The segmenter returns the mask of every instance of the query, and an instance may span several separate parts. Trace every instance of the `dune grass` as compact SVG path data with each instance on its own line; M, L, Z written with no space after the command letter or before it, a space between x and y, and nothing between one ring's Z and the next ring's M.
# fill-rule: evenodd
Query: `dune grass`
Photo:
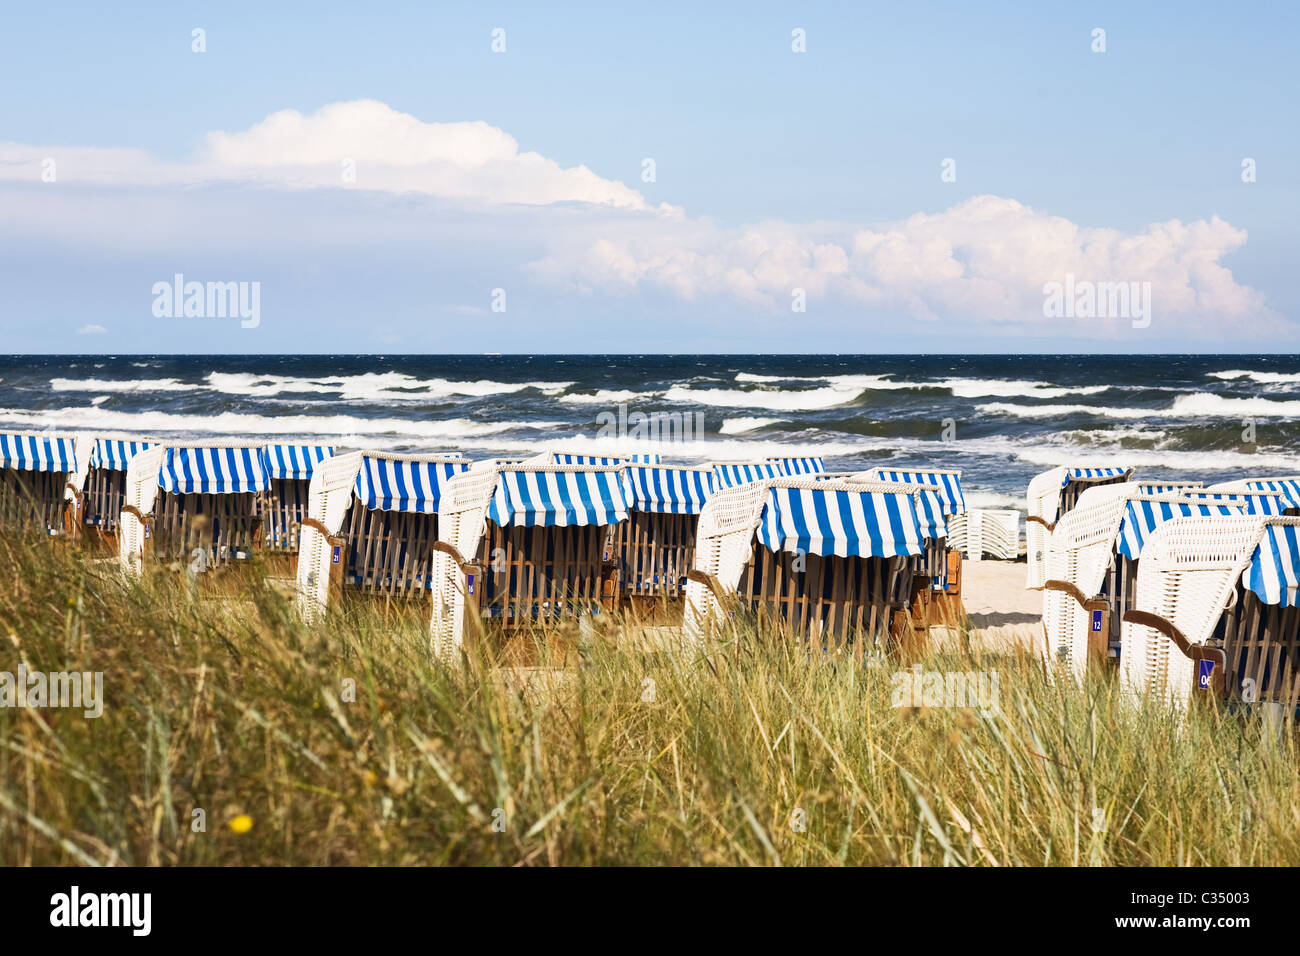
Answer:
M931 654L909 662L824 658L744 623L702 653L658 649L633 641L612 622L564 631L530 648L530 667L503 666L495 644L475 644L457 666L438 665L429 658L425 602L404 611L357 603L311 628L296 621L291 603L252 569L211 577L197 595L182 575L162 572L137 585L73 548L0 538L0 671L103 671L106 703L98 720L69 709L0 709L0 864L466 864L1105 865L1294 864L1300 861L1300 792L1294 736L1268 733L1255 715L1204 711L1177 720L1157 707L1132 708L1104 678L1081 689L1048 681L1029 659ZM896 706L894 671L916 664L924 671L998 673L998 701L988 716L973 708Z

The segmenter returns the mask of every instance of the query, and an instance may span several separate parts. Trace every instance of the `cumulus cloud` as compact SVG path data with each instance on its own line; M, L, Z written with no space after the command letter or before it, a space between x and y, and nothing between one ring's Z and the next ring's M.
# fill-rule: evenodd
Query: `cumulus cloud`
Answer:
M492 287L521 271L545 292L693 303L701 313L719 302L748 315L789 316L795 289L806 294L811 321L835 315L866 318L894 329L899 315L950 326L1000 325L1009 336L1031 326L1074 334L1117 333L1131 324L1125 319L1093 320L1090 326L1044 315L1045 285L1067 281L1150 283L1153 324L1168 330L1236 335L1244 318L1257 338L1287 327L1258 290L1239 283L1223 261L1246 243L1247 233L1216 217L1188 222L1172 220L1130 230L1085 226L1002 197L986 195L891 223L761 221L728 228L669 205L651 206L638 191L580 165L568 168L520 146L507 132L483 122L428 122L371 99L330 104L310 114L283 109L238 132L208 132L188 160L170 163L139 150L0 145L0 182L11 184L0 206L0 232L174 256L179 247L215 256L256 245L260 262L284 250L290 264L328 248L389 243L451 252L461 269L490 261ZM63 184L129 188L63 190ZM467 207L471 215L447 216L448 206ZM178 221L203 224L178 236Z
M108 330L104 326L96 324L86 324L77 330L77 335L91 335L106 334Z
M1218 218L1187 223L1176 220L1149 225L1135 232L1081 226L1065 218L1040 212L1011 199L987 195L972 198L935 214L919 214L889 225L816 224L802 227L776 221L725 230L702 222L652 221L556 251L528 266L537 277L580 292L627 294L650 287L691 301L714 295L769 309L789 310L794 289L804 289L808 298L904 312L922 321L954 316L1002 323L1042 320L1046 282L1149 282L1155 315L1221 321L1248 316L1275 321L1261 293L1238 283L1221 260L1246 242L1247 234Z
M537 152L521 151L514 137L486 122L426 122L373 99L330 104L307 116L293 109L279 111L241 132L208 132L200 149L186 162L166 162L140 150L85 147L44 147L0 142L0 179L37 181L52 170L55 183L156 186L238 182L285 188L350 188L383 192L416 192L450 199L537 205L577 202L635 210L650 209L642 194L621 183L600 177L583 165L566 168Z

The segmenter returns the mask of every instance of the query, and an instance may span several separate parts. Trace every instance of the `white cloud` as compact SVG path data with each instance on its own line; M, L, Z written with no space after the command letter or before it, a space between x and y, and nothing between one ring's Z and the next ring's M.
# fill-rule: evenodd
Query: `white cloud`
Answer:
M618 181L604 179L582 165L566 168L534 151L521 152L514 137L484 122L429 123L372 99L328 104L309 116L294 110L277 111L243 132L207 132L203 145L189 161L167 163L139 150L38 146L0 142L0 179L40 181L45 159L54 159L55 182L84 185L187 185L232 181L286 188L348 188L384 192L414 192L452 199L539 205L573 201L642 211L650 208L640 193Z
M108 330L103 326L96 324L86 324L76 331L78 335L91 335L106 334Z
M282 110L239 132L209 132L187 162L165 162L139 150L0 145L0 186L10 184L0 205L0 235L41 237L159 258L161 275L169 275L179 251L223 264L230 252L254 250L258 264L283 261L296 273L333 250L369 250L398 288L411 271L409 256L455 261L473 288L449 290L444 315L482 315L471 297L520 275L539 281L543 295L624 297L683 303L683 321L709 323L709 310L720 304L760 322L790 316L793 289L806 290L809 312L800 324L825 329L849 321L904 335L900 315L951 328L999 326L1004 336L1026 329L1080 337L1117 335L1131 328L1128 320L1045 319L1043 284L1065 280L1150 282L1154 329L1170 334L1205 333L1237 343L1275 339L1286 326L1259 291L1238 282L1223 260L1246 244L1247 232L1219 219L1161 222L1130 231L1084 226L999 196L976 196L943 210L885 224L838 222L797 224L771 219L728 228L668 205L652 208L638 191L579 166L567 168L535 152L521 152L514 137L484 122L429 123L371 99L331 104L310 115ZM45 158L55 159L56 184L40 182ZM355 169L355 184L344 179L345 160ZM64 184L123 188L63 189Z
M923 320L954 317L989 322L1043 322L1043 284L1073 275L1079 280L1151 282L1155 321L1175 316L1205 323L1249 318L1277 322L1261 293L1236 281L1221 259L1246 243L1246 232L1218 219L1156 223L1134 232L1080 226L1063 217L1047 215L1011 199L988 195L971 198L936 214L918 213L901 222L880 226L767 222L735 229L717 228L705 222L646 221L582 245L569 245L529 265L532 273L550 282L576 291L627 294L646 289L666 291L689 301L713 295L772 310L790 310L792 289L805 289L809 299L902 312Z

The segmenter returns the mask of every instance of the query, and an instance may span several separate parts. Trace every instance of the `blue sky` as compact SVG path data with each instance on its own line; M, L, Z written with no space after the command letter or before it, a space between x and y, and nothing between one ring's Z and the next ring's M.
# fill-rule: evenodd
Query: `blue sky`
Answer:
M1169 351L1293 350L1300 295L1293 256L1300 188L1295 5L1121 4L640 4L617 10L598 5L323 4L133 4L129 13L89 4L28 5L7 11L0 57L0 351ZM189 280L260 283L260 324L251 330L225 319L155 317L151 286L180 272ZM1150 282L1152 322L1045 317L1042 286L1069 273L1082 282ZM291 109L302 120L259 129L266 118ZM339 165L357 153L355 183L341 182ZM1241 182L1245 157L1256 160L1257 182ZM505 29L505 53L491 52L493 29ZM941 162L955 159L956 182L941 181ZM193 28L205 30L206 52L191 51ZM791 50L793 29L806 31L806 53ZM492 311L493 289L506 290L505 312ZM56 180L41 181L43 160L55 160ZM1096 27L1105 29L1105 53L1092 51ZM805 312L791 311L794 290L804 289ZM642 179L645 158L655 161L655 181Z

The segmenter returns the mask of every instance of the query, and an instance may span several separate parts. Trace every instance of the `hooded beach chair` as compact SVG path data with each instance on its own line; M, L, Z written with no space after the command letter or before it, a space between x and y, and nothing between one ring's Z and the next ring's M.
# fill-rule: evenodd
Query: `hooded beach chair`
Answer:
M923 511L919 493L893 483L780 477L718 490L705 505L697 528L696 560L686 588L685 628L688 638L700 642L726 622L730 604L772 620L796 638L826 649L851 649L860 656L868 646L891 639L909 640L904 629L913 589L914 560L924 552Z
M434 591L431 637L434 654L445 657L463 644L467 624L472 618L499 630L543 626L577 616L617 610L619 603L617 528L628 516L621 465L559 465L535 461L510 464L489 461L476 463L472 469L449 482L439 508L439 548L434 560Z
M66 492L74 522L78 529L91 529L106 540L115 538L125 497L128 464L135 455L158 443L133 437L117 437L98 435L88 435L77 438L79 472L69 480Z
M1027 492L1026 536L1027 560L1027 587L1031 589L1041 588L1045 579L1044 561L1047 541L1057 521L1072 510L1081 495L1089 489L1107 485L1128 482L1132 474L1132 468L1120 466L1095 467L1063 466L1044 472L1031 480Z
M1161 524L1174 519L1191 516L1237 517L1244 513L1242 501L1198 501L1176 493L1157 496L1141 495L1133 482L1119 486L1093 489L1082 495L1074 509L1058 521L1048 541L1043 589L1044 659L1051 666L1061 662L1077 679L1082 679L1088 668L1116 658L1122 659L1126 650L1121 641L1123 615L1134 605L1144 543Z
M1125 691L1135 699L1153 694L1184 710L1193 698L1231 698L1247 704L1271 704L1294 716L1300 694L1300 554L1300 518L1242 515L1230 518L1187 517L1167 522L1150 536L1145 547L1134 606L1125 616L1121 676Z
M67 487L78 472L77 441L76 436L66 435L0 432L0 527L7 530L36 529L48 535L59 535L70 528L66 494Z
M310 479L322 461L334 455L334 448L327 446L287 444L268 444L265 448L265 458L268 475L268 487L264 502L264 518L263 531L266 547L271 551L296 554L299 549L301 521L307 516L310 497Z
M196 572L248 557L261 545L261 500L269 484L263 447L232 440L212 440L201 442L164 442L141 451L129 458L118 534L119 558L126 569L139 574L145 561L179 561Z
M623 466L624 494L629 515L618 531L622 589L634 606L653 604L682 597L687 576L694 563L696 525L701 511L714 489L714 473L710 467L630 463Z
M300 522L300 542L297 567L299 607L307 618L315 617L343 592L395 599L424 594L433 588L432 562L438 535L438 511L443 493L452 478L470 468L470 462L457 454L394 454L377 451L363 451L323 458L315 464L309 486L307 514Z

